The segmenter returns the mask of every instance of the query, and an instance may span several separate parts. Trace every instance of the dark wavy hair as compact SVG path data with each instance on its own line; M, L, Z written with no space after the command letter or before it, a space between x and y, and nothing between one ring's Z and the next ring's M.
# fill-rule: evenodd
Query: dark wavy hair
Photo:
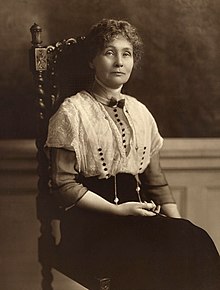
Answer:
M133 47L134 63L136 65L142 57L143 51L143 43L141 38L137 31L137 29L128 22L123 20L104 19L92 26L89 32L85 38L85 44L88 60L89 62L95 57L97 53L105 47L105 46L119 35L121 35L127 39L131 43Z

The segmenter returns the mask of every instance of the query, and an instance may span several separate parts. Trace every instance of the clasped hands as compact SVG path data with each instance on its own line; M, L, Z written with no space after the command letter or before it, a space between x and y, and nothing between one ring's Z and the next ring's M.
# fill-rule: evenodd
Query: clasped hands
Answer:
M117 206L119 211L119 214L122 215L126 216L130 215L137 216L147 216L151 217L156 215L160 213L160 205L156 205L153 201L149 202L145 202L147 201L143 202L129 202L123 203Z

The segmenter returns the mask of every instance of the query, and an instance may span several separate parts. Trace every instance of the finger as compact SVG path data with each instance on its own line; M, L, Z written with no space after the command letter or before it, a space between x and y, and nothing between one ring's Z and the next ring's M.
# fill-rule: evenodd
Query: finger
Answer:
M156 205L153 200L149 201L153 204L155 210L156 206Z
M153 210L155 207L151 202L149 203L145 201L143 204L143 208L149 210Z
M157 214L151 211L149 211L145 209L140 212L142 212L142 216L146 216L151 217L156 215Z
M154 212L159 213L161 209L161 206L159 205L157 205L154 211Z

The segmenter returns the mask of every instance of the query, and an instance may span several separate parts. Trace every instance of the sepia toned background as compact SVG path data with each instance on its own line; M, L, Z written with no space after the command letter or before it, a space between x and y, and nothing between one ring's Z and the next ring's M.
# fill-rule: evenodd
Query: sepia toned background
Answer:
M28 50L30 46L30 35L29 28L35 22L43 28L43 39L45 44L73 36L84 35L92 24L105 17L122 18L131 22L137 27L145 43L145 54L142 62L142 66L135 74L135 81L131 81L129 85L129 92L147 105L157 120L161 133L165 137L220 137L220 98L219 94L220 86L219 76L220 70L220 18L220 2L216 0L200 0L196 1L184 0L162 0L158 1L146 0L119 0L115 1L97 0L65 0L61 1L31 0L9 0L0 2L0 28L1 42L0 55L2 70L0 81L0 138L26 138L34 136L33 107L32 79L28 66Z
M216 0L61 0L0 0L0 34L1 38L0 53L1 68L0 81L0 234L1 238L0 255L0 284L3 290L41 290L41 268L38 262L37 251L37 243L40 232L40 226L36 216L35 198L37 193L36 150L34 143L35 129L35 113L32 77L30 72L28 51L31 46L30 28L34 22L42 27L44 44L52 43L65 38L81 36L85 34L90 26L103 18L121 18L129 21L137 27L145 43L145 53L140 67L134 73L127 87L128 92L146 104L156 119L161 134L165 139L164 149L161 153L161 162L178 203L182 216L188 218L208 231L220 250L220 236L219 227L220 213L219 209L220 197L220 68L220 1ZM78 290L82 287L54 272L54 290Z

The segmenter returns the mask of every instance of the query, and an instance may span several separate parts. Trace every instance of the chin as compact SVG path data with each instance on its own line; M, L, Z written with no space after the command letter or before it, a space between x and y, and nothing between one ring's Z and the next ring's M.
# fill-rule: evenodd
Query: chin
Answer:
M117 89L124 85L124 83L119 82L121 83L116 83L112 84L114 83L109 84L109 87L113 89Z
M123 80L115 80L111 82L109 82L109 87L117 89L115 88L118 88L123 85L127 82L127 80L121 81Z

